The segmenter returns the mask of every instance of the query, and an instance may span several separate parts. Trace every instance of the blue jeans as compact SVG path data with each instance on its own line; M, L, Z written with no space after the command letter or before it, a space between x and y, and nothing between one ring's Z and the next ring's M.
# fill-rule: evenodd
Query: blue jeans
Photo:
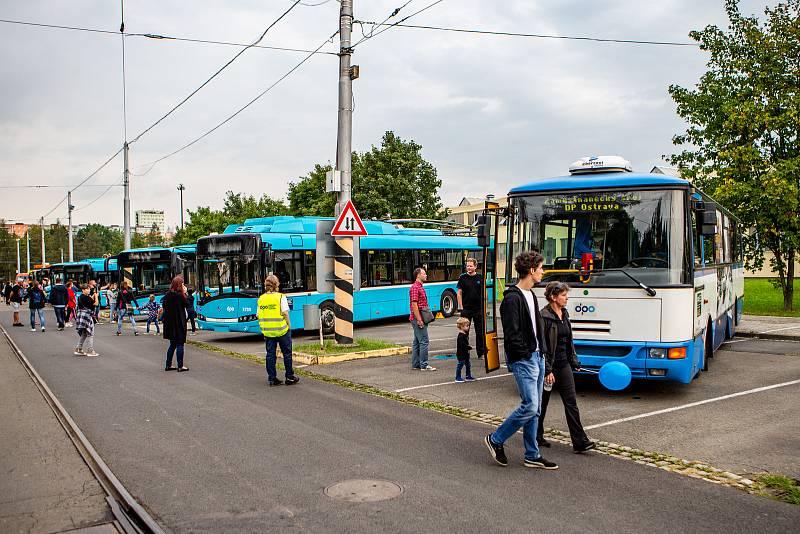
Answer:
M122 329L122 324L125 317L127 316L130 320L135 332L136 324L135 320L133 316L133 312L129 312L126 307L118 310L117 329L117 333L121 333Z
M149 318L149 316L146 322L146 332L149 333L151 324L155 324L155 328L157 333L161 333L160 332L159 322L157 318Z
M411 367L414 369L424 368L428 366L428 357L429 339L427 325L419 327L415 319L414 321L410 321L412 326L414 338L412 344L412 354Z
M179 368L183 367L184 359L184 343L177 343L171 340L166 355L166 359L165 368L169 368L172 366L173 354L177 354L177 367Z
M531 460L541 457L536 439L544 380L544 361L539 352L535 351L530 359L517 361L508 365L509 370L514 375L521 400L520 406L514 410L489 438L496 444L502 444L521 428L523 429L523 437L526 459Z
M466 377L472 377L471 371L471 367L469 359L463 360L458 360L456 370L456 378L460 378L462 374L462 368L466 367Z
M35 309L31 308L30 311L30 318L31 328L34 329L35 327L35 318L38 313L39 320L42 328L45 328L45 316L43 308Z
M277 360L276 349L279 344L282 353L285 370L285 377L290 378L294 376L292 362L292 346L291 331L288 331L280 337L265 337L266 349L266 369L268 380L273 380L277 378L277 371L276 366Z
M59 328L64 328L66 322L65 311L65 305L54 305L53 308L54 312L57 322Z

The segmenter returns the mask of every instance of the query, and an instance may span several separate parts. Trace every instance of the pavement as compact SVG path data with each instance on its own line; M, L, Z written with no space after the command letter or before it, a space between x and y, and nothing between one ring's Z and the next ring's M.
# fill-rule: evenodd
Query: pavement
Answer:
M188 373L163 373L164 340L149 336L114 336L112 327L98 325L95 344L100 358L73 357L74 331L36 333L8 326L8 313L1 313L0 320L118 478L168 532L242 532L312 528L318 532L419 531L595 532L599 531L790 532L800 523L800 508L600 454L573 455L567 446L556 444L545 453L562 468L548 473L521 467L521 440L513 437L506 446L511 463L506 469L493 464L480 440L490 429L486 425L305 378L294 387L267 388L261 366L187 346ZM330 497L325 488L354 479L370 481L371 488L392 482L401 492L388 501L348 502ZM27 454L37 436L13 442L2 432L4 473L26 469L41 456ZM449 373L403 373L411 387L449 378ZM2 481L0 503L24 500L19 486ZM28 417L32 433L45 434L46 410ZM333 369L392 361L388 358L325 366ZM0 410L0 426L14 419L14 410ZM475 386L509 379L492 374ZM474 389L473 398L504 394ZM34 486L46 494L47 481L42 477ZM21 388L26 374L9 380ZM60 528L31 529L36 532L56 531ZM43 500L37 506L43 510L49 505ZM191 339L208 339L208 332Z
M765 339L792 340L800 342L800 317L784 317L766 316L744 315L740 324L736 326L736 335L748 337L757 337Z

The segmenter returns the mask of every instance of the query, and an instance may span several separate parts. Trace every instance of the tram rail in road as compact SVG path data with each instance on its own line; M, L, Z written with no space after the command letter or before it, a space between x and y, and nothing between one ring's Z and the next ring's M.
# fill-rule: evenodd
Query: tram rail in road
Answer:
M150 515L131 495L103 460L66 410L31 364L22 351L9 335L4 327L0 325L3 336L46 401L96 479L106 494L106 500L117 522L117 526L127 534L164 534L164 531Z

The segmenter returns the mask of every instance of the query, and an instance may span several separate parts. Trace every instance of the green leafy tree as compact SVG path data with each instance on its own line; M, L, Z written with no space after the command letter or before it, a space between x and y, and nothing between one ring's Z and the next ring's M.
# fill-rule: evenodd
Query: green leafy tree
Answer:
M446 216L438 191L442 184L433 165L424 159L421 154L422 146L413 141L405 141L388 130L382 138L380 149L374 146L363 154L352 152L352 199L363 218L419 218L440 219ZM325 192L325 173L332 167L317 164L309 174L295 183L290 183L288 196L290 212L295 215L333 216L335 201L333 195Z
M13 234L7 231L4 226L5 221L0 220L0 281L12 281L16 273L17 251L17 237ZM24 243L21 243L20 252L20 267L23 272L25 269L25 256Z
M114 255L120 252L124 247L124 237L121 231L109 228L100 224L92 223L76 232L73 243L74 251L74 256L76 260L95 257L102 257L106 254Z
M709 56L707 71L693 90L674 85L668 89L677 106L678 114L690 124L685 133L674 136L673 143L688 147L668 159L682 168L684 174L734 212L745 225L756 231L745 239L746 263L747 268L759 268L764 264L765 251L772 252L770 262L783 292L785 310L792 310L794 262L800 248L800 0L789 0L765 10L766 20L762 25L757 18L741 16L737 0L726 0L726 9L730 25L726 32L713 25L689 34Z

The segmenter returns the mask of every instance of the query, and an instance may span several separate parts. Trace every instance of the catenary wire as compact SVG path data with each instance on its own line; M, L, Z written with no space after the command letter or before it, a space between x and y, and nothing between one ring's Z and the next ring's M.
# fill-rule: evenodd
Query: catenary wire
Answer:
M370 38L374 38L395 26L396 26L417 15L439 4L445 0L436 0L430 4L408 15L394 23L386 25L386 21L379 24L387 26L381 30L374 34L374 28L369 37ZM361 39L356 45L360 43L367 39Z
M160 118L131 140L131 144L136 142L143 136L168 117L182 105L209 83L252 46L248 46L241 50L232 58L220 68L209 78ZM269 31L298 5L300 0L296 0L293 4L268 26L256 41L251 44L256 45L264 38Z
M373 29L368 35L363 32L363 25L362 28L362 38L351 47L353 48L363 42L374 37L374 33L375 29L386 23L389 19L395 16L404 8L414 0L407 0L404 4L399 7L394 9L381 23L380 25L376 25Z
M124 177L118 181L109 185L101 194L88 203L80 207L75 208L72 210L73 212L78 211L85 209L89 207L99 200L109 192L113 187L119 186L123 185Z

